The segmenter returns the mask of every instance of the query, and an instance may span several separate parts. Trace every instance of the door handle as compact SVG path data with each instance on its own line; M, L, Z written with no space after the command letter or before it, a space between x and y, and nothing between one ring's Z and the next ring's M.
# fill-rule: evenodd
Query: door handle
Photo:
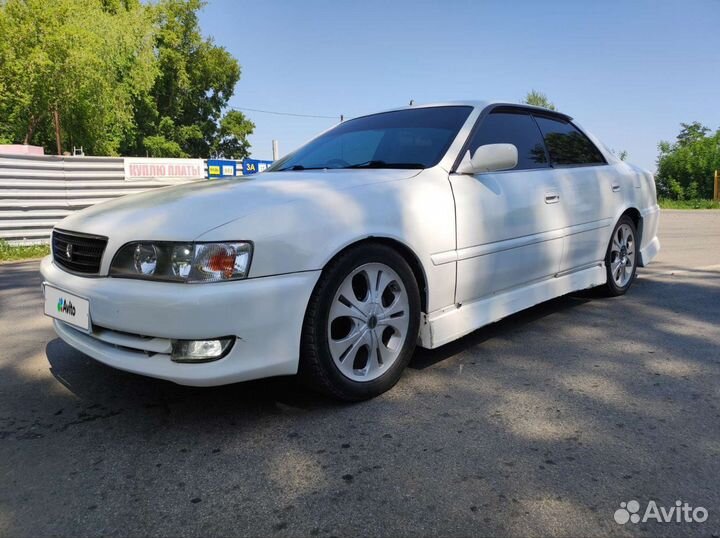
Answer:
M548 204L558 203L560 201L560 197L559 193L553 192L549 192L545 194L545 203Z
M616 192L620 191L621 187L621 185L617 183L613 183L612 186L612 191L614 192Z

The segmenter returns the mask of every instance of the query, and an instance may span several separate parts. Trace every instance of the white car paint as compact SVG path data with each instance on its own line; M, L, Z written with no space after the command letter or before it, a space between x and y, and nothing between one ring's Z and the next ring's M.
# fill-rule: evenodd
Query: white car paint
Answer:
M248 181L204 182L160 189L118 199L75 213L58 224L59 229L109 237L97 278L66 273L47 256L40 268L47 283L89 300L93 331L86 335L61 322L54 321L59 336L91 357L118 368L189 385L213 385L298 372L300 332L308 301L322 270L331 259L349 245L368 238L383 238L413 254L425 282L420 344L428 349L440 346L493 321L553 297L606 282L603 260L613 227L625 210L637 210L641 216L640 264L647 264L660 249L657 237L658 211L653 175L619 160L591 136L609 164L598 166L484 173L473 176L451 172L472 129L488 102L470 102L473 110L439 164L423 170L360 169L265 172ZM172 241L253 241L254 251L248 279L204 285L108 278L110 262L121 245L137 240ZM148 341L132 335L152 336L156 349L165 350L170 339L199 339L233 335L238 338L228 357L201 365L172 363L166 350L151 357L128 348L144 349Z

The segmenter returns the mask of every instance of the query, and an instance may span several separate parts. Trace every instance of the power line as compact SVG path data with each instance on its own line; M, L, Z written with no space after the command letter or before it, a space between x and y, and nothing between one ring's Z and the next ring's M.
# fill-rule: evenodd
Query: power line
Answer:
M338 119L342 117L342 115L332 116L319 115L303 114L284 112L264 110L257 109L244 107L231 107L232 109L242 111L249 111L268 114L288 116L299 117L313 118L328 119Z

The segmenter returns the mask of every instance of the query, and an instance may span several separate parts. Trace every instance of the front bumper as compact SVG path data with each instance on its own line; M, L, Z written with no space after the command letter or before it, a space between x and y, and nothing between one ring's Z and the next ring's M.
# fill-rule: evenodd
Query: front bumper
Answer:
M186 284L103 277L82 277L65 272L56 266L49 256L41 262L41 273L48 283L89 300L92 333L86 334L61 321L54 320L56 333L70 345L99 361L119 369L175 382L183 385L212 386L272 376L296 374L298 368L300 337L305 311L320 271L305 272L221 283L201 284ZM197 364L185 364L172 362L168 353L163 353L164 339L209 339L223 336L235 336L236 340L229 354L216 361Z

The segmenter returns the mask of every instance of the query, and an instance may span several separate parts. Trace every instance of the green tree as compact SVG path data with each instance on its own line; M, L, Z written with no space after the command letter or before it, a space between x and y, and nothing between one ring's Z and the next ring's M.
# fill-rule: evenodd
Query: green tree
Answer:
M246 158L249 154L250 145L246 137L254 131L254 124L250 121L240 112L235 110L230 110L221 120L219 130L212 147L212 153L225 158L236 159Z
M177 129L173 121L169 117L164 117L160 122L157 132L157 134L144 137L143 142L146 149L149 155L155 157L187 157L188 155L175 140Z
M680 124L682 128L674 143L663 141L658 144L659 152L656 179L659 196L677 199L696 199L700 198L709 199L713 194L713 185L714 171L720 169L720 128L713 134L709 129L698 122L687 124Z
M5 0L0 2L0 88L0 138L6 141L40 144L53 152L81 144L90 154L116 154L122 142L134 129L133 100L151 89L156 74L152 43L153 25L146 6L135 0L101 2L96 0Z
M523 103L530 105L546 108L550 110L556 110L555 106L543 92L537 91L534 89L527 93L523 101Z
M677 144L682 147L692 144L704 138L710 131L710 129L698 122L693 122L689 124L685 123L681 123L682 130L677 137Z
M232 111L222 116L241 74L240 66L225 48L215 45L212 39L204 39L200 30L197 13L204 5L203 0L162 0L154 6L157 29L155 47L160 72L151 91L151 99L138 103L136 110L136 123L142 132L125 147L125 153L143 155L147 152L155 156L187 155L205 158L218 151L224 152L227 157L243 158L248 156L250 146L246 137L254 130L254 125L239 112Z
M248 136L255 126L239 112L232 111L222 116L240 76L240 65L227 51L201 35L197 14L204 4L201 0L160 0L156 3L125 0L0 0L0 141L43 145L50 153L81 145L88 154L208 157L214 151L238 158L247 157L249 150Z

